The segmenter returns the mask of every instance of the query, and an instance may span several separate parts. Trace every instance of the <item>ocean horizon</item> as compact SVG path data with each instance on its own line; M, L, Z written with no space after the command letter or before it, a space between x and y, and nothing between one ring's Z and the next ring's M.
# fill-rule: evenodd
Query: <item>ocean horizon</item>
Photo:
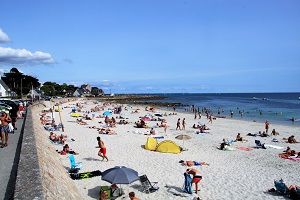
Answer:
M218 110L220 110L220 115L229 118L251 121L263 122L267 119L271 123L300 126L300 92L280 92L276 93L157 93L141 94L144 95L155 95L163 97L163 99L155 100L151 100L151 102L158 102L179 103L183 104L175 109L180 112L190 112L190 109L193 105L195 109L202 111L203 107L210 109L216 117L218 114ZM202 119L207 116L202 114ZM232 110L233 115L230 114Z

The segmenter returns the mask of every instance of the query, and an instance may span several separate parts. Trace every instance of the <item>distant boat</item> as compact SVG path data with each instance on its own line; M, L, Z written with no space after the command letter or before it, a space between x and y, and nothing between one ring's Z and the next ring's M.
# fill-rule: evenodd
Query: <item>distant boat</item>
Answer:
M300 100L300 97L298 97L298 100Z
M268 98L263 98L263 100L268 100Z
M257 100L257 98L255 97L253 97L252 100Z

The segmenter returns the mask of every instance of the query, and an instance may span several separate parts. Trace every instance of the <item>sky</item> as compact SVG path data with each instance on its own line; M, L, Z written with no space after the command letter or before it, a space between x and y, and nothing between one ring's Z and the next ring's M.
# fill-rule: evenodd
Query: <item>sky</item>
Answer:
M23 73L38 78L41 83L49 81L61 84L65 83L77 86L86 84L103 89L105 93L123 94L128 93L226 93L283 92L300 92L300 0L151 0L91 0L87 1L69 0L53 0L49 1L27 0L10 0L0 2L0 76L14 67Z

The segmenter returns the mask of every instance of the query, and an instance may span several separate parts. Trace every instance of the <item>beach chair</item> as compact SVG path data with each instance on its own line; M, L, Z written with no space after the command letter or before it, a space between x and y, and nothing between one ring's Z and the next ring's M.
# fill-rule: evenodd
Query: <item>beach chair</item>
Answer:
M261 144L260 140L255 140L255 143L257 148L261 148L266 149L264 146L264 144Z
M72 156L69 156L69 158L71 165L71 170L75 170L73 169L77 170L81 169L83 165L82 166L82 162L80 162L76 163L74 155L70 155Z
M277 192L284 195L288 195L288 190L284 182L283 184L283 181L280 181L274 180L274 184Z
M157 191L159 188L156 184L159 182L150 182L147 176L145 175L141 175L143 176L139 176L139 179L141 184L142 192L150 193L153 192Z

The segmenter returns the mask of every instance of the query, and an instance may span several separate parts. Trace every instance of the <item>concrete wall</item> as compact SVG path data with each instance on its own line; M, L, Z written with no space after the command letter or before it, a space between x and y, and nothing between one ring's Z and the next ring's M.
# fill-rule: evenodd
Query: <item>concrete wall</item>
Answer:
M69 176L67 169L63 167L60 159L60 155L56 152L54 145L50 143L48 139L49 133L45 131L39 120L39 113L45 106L41 104L36 104L28 108L27 115L24 128L23 141L22 145L15 189L14 199L74 199L78 200L83 199L73 181Z

